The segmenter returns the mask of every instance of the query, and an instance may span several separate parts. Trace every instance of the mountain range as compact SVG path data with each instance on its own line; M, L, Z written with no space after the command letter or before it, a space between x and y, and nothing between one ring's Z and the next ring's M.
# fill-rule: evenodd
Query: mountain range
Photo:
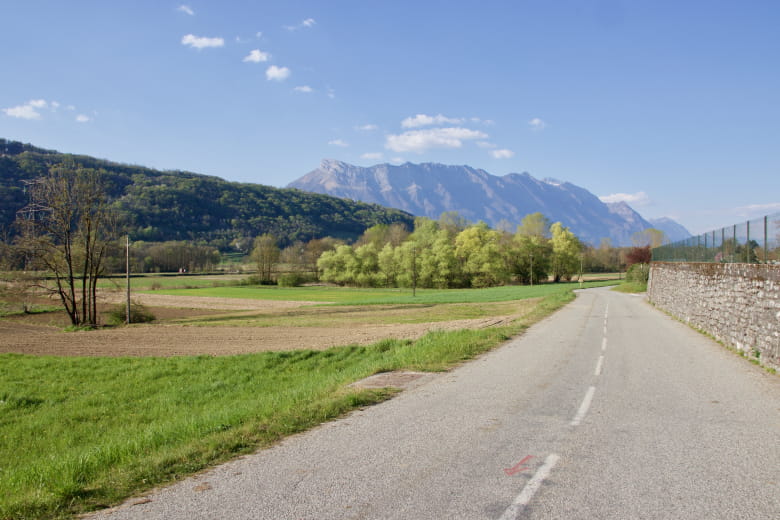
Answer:
M483 221L492 226L513 230L527 214L540 212L553 222L560 221L586 243L598 245L603 238L609 238L614 246L629 246L634 233L650 228L662 229L672 241L690 236L686 229L670 219L662 219L652 222L645 219L625 202L605 203L589 191L573 184L551 179L539 180L527 173L511 173L500 177L469 166L455 166L432 163L414 164L408 162L400 165L382 164L370 167L359 167L337 160L327 159L322 161L319 167L288 185L292 188L396 208L415 215L438 219L443 212L456 211L471 222Z

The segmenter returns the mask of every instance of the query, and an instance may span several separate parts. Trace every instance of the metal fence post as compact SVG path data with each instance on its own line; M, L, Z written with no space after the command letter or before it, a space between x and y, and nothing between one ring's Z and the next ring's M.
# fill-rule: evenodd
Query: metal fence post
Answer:
M768 216L764 216L764 263L767 264L768 262Z

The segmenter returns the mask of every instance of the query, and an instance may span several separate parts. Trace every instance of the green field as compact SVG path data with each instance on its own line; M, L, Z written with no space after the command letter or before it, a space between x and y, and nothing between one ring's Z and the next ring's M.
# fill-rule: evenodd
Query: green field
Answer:
M580 283L547 284L532 286L505 286L482 289L418 289L415 296L411 289L367 289L332 287L300 287L290 288L274 286L235 286L207 287L191 289L161 289L154 292L158 294L211 297L287 301L306 301L352 305L436 304L496 302L545 297L555 294L564 293L580 288ZM589 288L616 285L617 281L594 281L582 283L582 288Z
M177 274L150 274L141 276L131 276L130 281L132 290L151 290L176 288L180 289L209 287L237 283L246 277L238 275L199 275ZM122 276L114 276L99 279L99 288L124 290L126 286L126 278Z

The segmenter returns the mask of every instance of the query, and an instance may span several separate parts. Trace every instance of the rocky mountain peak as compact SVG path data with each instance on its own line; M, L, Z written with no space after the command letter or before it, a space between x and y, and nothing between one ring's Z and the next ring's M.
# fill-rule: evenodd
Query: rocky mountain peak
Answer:
M528 173L511 173L500 177L483 170L464 165L459 166L430 163L381 164L370 167L361 167L328 158L316 169L290 184L294 188L401 209L415 215L438 219L443 212L454 211L474 222L482 220L494 227L508 222L512 227L518 225L525 215L539 211L552 221L560 221L585 242L597 245L602 238L610 238L615 245L631 245L631 234L653 226L624 202L607 205L587 190L573 184L555 179L538 180Z

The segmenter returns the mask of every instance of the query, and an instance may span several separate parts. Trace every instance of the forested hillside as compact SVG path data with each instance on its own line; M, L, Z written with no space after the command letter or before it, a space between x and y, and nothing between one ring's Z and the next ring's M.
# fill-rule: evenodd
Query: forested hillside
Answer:
M121 164L86 156L65 154L0 138L0 232L12 235L16 212L28 203L23 182L46 174L50 166L69 164L75 168L87 168L101 171L112 203L122 216L123 224L133 240L155 241L188 240L207 243L222 250L249 247L253 237L266 233L274 234L282 247L296 241L329 236L345 239L355 239L368 228L377 224L402 223L411 230L414 217L402 211L293 189L281 189L262 185L230 182L216 177L180 171L161 171L134 165Z

